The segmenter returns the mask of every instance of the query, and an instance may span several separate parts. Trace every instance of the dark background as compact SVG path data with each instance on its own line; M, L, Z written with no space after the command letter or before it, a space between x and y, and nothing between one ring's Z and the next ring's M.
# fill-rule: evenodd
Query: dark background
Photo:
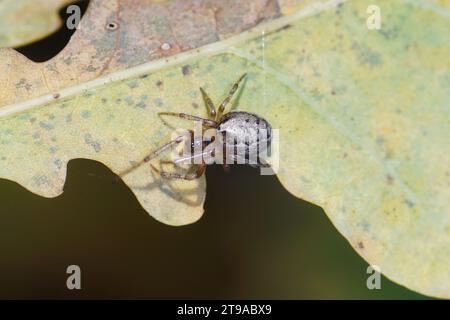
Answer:
M281 185L275 176L259 176L259 170L238 166L226 174L220 167L211 166L207 170L207 195L204 215L198 223L182 227L170 227L156 221L141 208L131 191L104 165L90 160L78 159L69 162L67 179L63 195L53 199L46 199L30 193L14 182L0 180L1 223L0 228L0 298L148 298L303 299L337 299L426 298L382 277L382 290L368 290L366 286L368 265L351 247L332 225L322 209L292 196ZM68 42L72 32L63 27L58 32L34 44L16 49L35 61L45 61L57 54ZM66 289L66 267L72 264L80 265L82 272L82 291ZM84 11L89 3L84 0L81 4ZM65 9L59 14L65 19Z

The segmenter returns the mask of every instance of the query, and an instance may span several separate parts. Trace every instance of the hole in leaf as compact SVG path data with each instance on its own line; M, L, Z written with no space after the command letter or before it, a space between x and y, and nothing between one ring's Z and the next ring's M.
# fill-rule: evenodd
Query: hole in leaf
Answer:
M118 24L116 22L112 22L107 25L107 29L112 31L117 29L118 28Z
M83 0L81 1L75 1L62 8L59 12L59 16L63 22L61 28L52 34L45 38L31 44L13 49L24 55L31 60L35 62L44 62L49 60L55 56L66 46L76 29L69 29L66 23L67 19L74 13L67 13L67 8L73 5L77 5L80 9L82 18L90 2L89 0Z

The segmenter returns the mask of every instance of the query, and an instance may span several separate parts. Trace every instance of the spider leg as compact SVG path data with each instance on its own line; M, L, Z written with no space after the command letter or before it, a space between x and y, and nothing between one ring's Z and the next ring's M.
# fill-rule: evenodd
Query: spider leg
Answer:
M131 172L137 168L144 163L149 161L155 158L162 153L177 144L183 141L183 139L187 136L185 135L180 135L174 139L162 145L143 158L140 162L134 165L130 168L120 173L119 176L123 176Z
M208 108L209 112L212 117L215 117L216 115L216 110L214 105L212 101L208 95L201 86L200 89L203 99L205 103Z
M159 147L146 156L142 161L143 162L148 162L158 156L165 151L169 149L173 146L183 141L183 138L187 137L185 135L181 135L165 144Z
M161 160L160 163L163 164L169 164L173 165L180 164L187 161L196 159L197 158L202 158L202 162L204 156L208 156L212 154L216 150L212 149L211 150L207 150L197 154L193 154L181 157L174 160ZM204 142L203 140L199 140L196 142Z
M202 157L202 162L204 156L208 156L212 154L215 150L213 149L205 151L202 151L204 152L198 154L194 154L176 159L171 163L177 164L191 160L193 160L197 158Z
M192 115L185 114L185 113L165 112L160 112L157 114L162 115L166 115L173 116L189 120L197 121L201 121L203 125L214 128L217 127L217 122L213 120L209 119L206 119Z
M220 119L226 106L229 102L239 86L239 84L244 78L247 74L245 72L234 84L229 92L227 96L220 105L218 109L218 114L217 112L216 120Z
M258 164L260 167L269 168L272 166L266 161L267 160L259 157L258 158Z
M162 177L170 179L176 179L193 180L198 178L203 175L204 171L205 173L206 165L205 164L201 164L192 166L191 169L195 168L195 171L191 171L187 173L181 173L171 172L161 171L151 164L150 163L151 168L156 172L162 176Z

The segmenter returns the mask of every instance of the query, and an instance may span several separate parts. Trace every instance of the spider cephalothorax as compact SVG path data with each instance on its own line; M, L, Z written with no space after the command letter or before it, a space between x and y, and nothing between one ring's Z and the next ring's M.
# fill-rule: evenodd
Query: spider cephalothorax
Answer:
M182 113L164 112L158 113L161 115L168 115L201 122L204 129L216 129L217 135L223 144L222 163L226 166L233 163L248 164L253 166L268 165L259 158L259 154L270 146L272 135L272 130L270 124L264 119L255 114L241 111L234 111L223 114L225 108L238 88L239 84L246 75L245 73L235 82L224 101L219 106L217 111L212 101L204 90L200 88L204 100L209 112L210 118L208 119ZM192 180L199 177L203 174L208 163L204 161L204 158L213 156L216 149L207 147L212 143L217 143L216 139L207 139L202 136L197 139L191 129L188 135L181 135L156 149L144 158L142 162L148 162L155 158L163 152L184 141L188 138L190 142L190 149L187 156L177 159L173 163L179 163L195 159L187 173L181 173L161 171L152 165L150 166L163 177L181 179Z

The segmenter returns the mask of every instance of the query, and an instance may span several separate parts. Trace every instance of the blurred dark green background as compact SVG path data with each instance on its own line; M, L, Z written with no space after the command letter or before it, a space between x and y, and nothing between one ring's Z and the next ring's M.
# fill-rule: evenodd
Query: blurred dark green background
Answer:
M207 196L204 215L198 223L182 227L170 227L156 221L141 208L131 192L108 168L97 162L79 159L69 162L67 180L64 193L55 199L47 199L34 195L13 182L0 180L1 223L0 228L0 298L244 298L251 299L352 298L422 298L383 277L381 290L367 290L366 285L366 264L336 230L321 209L294 197L284 190L275 176L259 176L259 170L237 166L227 174L215 166L207 168ZM80 265L82 272L82 291L70 291L66 289L66 267L72 264Z
M305 299L414 299L423 297L382 277L382 290L367 290L366 264L332 225L322 209L294 197L284 190L275 176L260 176L258 170L239 166L225 174L220 167L208 167L207 172L207 194L204 216L198 223L183 227L172 227L161 224L149 216L140 206L132 193L108 168L97 162L79 159L70 162L64 194L54 199L46 199L32 194L14 182L0 180L1 221L0 226L0 298L146 298ZM49 59L62 49L69 39L71 32L63 28L57 33L39 42L18 50L37 62ZM71 291L66 288L66 267L72 264L80 265L82 272L82 291Z

